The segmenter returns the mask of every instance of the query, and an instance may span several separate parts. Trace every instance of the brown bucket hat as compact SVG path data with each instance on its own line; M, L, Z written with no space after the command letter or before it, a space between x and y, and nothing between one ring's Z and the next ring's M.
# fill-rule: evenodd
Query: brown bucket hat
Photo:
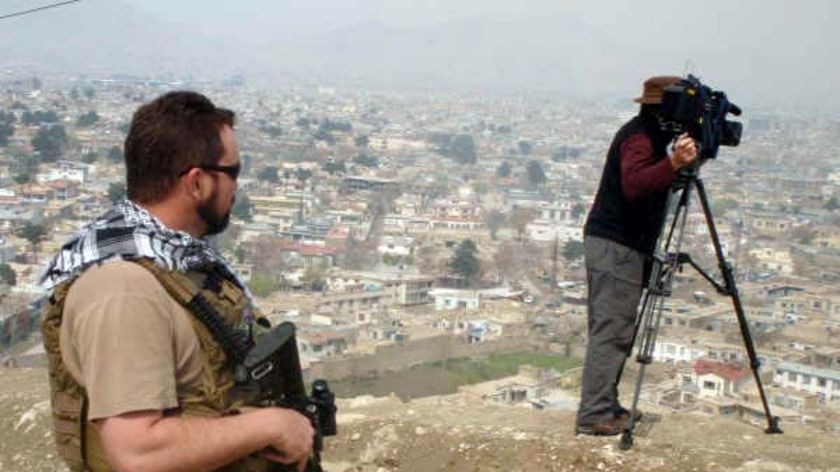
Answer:
M644 82L642 95L634 100L636 103L645 104L660 104L662 101L664 89L665 87L679 83L684 78L677 76L656 76L648 79Z

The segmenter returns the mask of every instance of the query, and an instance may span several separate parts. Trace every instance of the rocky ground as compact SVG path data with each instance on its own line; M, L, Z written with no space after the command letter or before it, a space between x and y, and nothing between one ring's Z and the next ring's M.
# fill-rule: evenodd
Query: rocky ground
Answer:
M324 464L328 472L535 471L729 471L733 472L840 471L840 437L802 426L783 424L785 435L767 436L760 429L733 419L715 418L698 413L682 414L646 410L649 420L640 425L635 446L628 452L618 450L616 438L576 437L573 433L573 413L566 411L535 411L519 407L487 404L459 395L419 399L404 403L393 397L359 397L339 402L339 435L326 441ZM0 471L64 471L52 450L45 370L40 369L0 369L0 454Z

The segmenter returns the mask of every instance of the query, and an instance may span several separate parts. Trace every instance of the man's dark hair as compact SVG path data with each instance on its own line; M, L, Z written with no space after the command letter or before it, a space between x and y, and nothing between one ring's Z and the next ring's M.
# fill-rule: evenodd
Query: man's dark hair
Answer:
M223 157L224 150L219 133L224 125L233 127L235 115L231 110L217 107L207 98L199 93L188 91L174 91L165 94L139 108L135 113L125 142L126 184L128 198L137 203L155 203L166 197L174 187L180 175L193 167L216 164Z

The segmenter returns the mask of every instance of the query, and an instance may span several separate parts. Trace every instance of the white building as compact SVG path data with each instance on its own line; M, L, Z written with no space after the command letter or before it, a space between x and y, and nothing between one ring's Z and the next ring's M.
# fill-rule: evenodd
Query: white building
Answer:
M554 222L547 220L537 220L527 225L525 231L529 240L542 243L553 242L556 237L561 246L567 242L572 240L577 241L582 241L582 233L580 225Z
M430 291L428 295L432 296L435 302L435 310L451 310L455 309L472 310L476 310L479 308L480 296L478 292L474 290L451 289L445 288L438 288Z
M751 373L749 368L739 365L729 363L719 362L701 359L696 361L693 366L692 375L692 383L699 388L698 398L709 397L736 397L744 385L750 381L751 377Z
M410 237L387 236L383 236L380 240L377 250L380 254L395 256L403 256L403 257L412 255L414 246L414 238Z
M52 165L45 171L36 175L36 182L42 183L60 180L69 180L84 185L88 179L89 173L89 167L81 163L70 161L59 161Z
M691 362L707 355L708 350L706 346L697 344L687 340L662 338L657 341L654 346L653 359L657 362L672 363L687 362Z
M793 362L782 362L777 366L773 381L774 385L811 393L819 396L821 400L827 402L836 399L840 399L840 370L825 368L821 368Z
M750 249L749 254L756 259L756 266L760 269L774 272L785 275L791 275L794 271L794 265L792 256L788 250L765 247L751 250Z

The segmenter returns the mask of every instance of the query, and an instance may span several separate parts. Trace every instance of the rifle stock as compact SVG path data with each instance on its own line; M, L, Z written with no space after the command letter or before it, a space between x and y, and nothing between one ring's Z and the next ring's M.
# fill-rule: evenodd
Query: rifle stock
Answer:
M318 379L312 383L312 396L307 395L299 360L294 324L290 322L283 322L259 338L255 346L250 350L243 363L247 376L247 382L256 386L258 393L258 402L263 405L294 409L309 419L315 431L313 456L307 465L306 472L323 472L320 463L320 454L323 447L323 437L337 435L334 395L330 390L326 380Z

